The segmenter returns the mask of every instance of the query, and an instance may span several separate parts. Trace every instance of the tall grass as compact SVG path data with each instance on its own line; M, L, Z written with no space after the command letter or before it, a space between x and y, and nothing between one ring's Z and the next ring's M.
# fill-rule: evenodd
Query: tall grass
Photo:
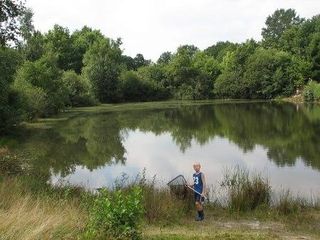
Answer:
M78 202L74 201L65 201L63 200L57 201L48 197L36 196L31 193L26 192L21 186L18 180L10 178L3 178L0 184L0 239L12 240L21 239L27 240L40 239L74 239L83 231L87 216L86 212L80 207Z
M267 179L258 174L250 175L248 170L237 167L233 168L226 171L223 179L221 183L221 186L226 189L228 197L228 208L232 211L244 211L253 210L260 206L269 206L270 202L271 194L271 187Z

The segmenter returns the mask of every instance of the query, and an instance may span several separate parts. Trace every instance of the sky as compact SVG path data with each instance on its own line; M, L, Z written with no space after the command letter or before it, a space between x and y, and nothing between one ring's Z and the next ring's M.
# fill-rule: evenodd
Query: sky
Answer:
M138 53L142 53L145 58L156 61L162 52L168 51L175 52L180 45L193 44L201 49L205 49L219 41L243 42L250 38L261 40L261 30L264 26L266 18L279 8L293 8L302 17L309 18L320 13L320 0L314 0L197 0L80 0L27 0L27 5L34 11L34 24L37 29L43 32L47 32L56 24L66 27L72 32L81 28L85 25L101 31L106 36L114 39L121 37L123 42L122 48L125 54L133 57Z

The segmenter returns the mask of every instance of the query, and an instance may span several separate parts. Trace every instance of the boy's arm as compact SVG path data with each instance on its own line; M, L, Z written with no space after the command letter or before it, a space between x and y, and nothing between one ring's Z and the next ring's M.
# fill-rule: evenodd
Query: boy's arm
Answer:
M202 194L200 195L204 195L202 196L206 195L206 180L204 174L202 173L201 175L203 186Z

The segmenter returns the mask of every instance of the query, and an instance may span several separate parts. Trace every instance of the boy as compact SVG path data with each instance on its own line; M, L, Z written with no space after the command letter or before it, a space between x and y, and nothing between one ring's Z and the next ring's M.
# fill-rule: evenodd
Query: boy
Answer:
M201 221L204 220L204 214L202 202L204 201L205 192L206 188L206 183L204 174L201 172L200 171L201 167L200 163L195 163L193 166L195 172L193 175L193 179L194 183L193 185L189 185L197 192L194 192L195 204L196 209L198 214L195 220L197 221Z

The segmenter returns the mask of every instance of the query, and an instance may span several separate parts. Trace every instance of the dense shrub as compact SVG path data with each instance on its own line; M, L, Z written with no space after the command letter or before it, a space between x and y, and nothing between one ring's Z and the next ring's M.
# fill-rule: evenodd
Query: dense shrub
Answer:
M125 239L140 239L140 234L139 225L143 216L142 191L140 187L136 186L126 191L124 190L118 190L114 192L109 192L103 188L96 198L92 207L90 210L90 217L86 237L89 239L95 239L99 238L104 239Z
M57 66L57 59L54 55L50 54L45 56L34 62L26 61L18 71L15 81L15 88L23 95L30 118L41 116L48 116L56 113L60 110L63 109L67 101L66 89L62 83L62 71Z
M67 103L68 105L73 107L77 106L87 106L94 105L95 101L92 93L91 92L91 86L87 79L86 79L81 76L76 74L73 70L68 70L70 71L65 71L62 76L62 83L63 83L66 90L67 98Z
M320 99L320 84L314 81L310 81L305 87L303 93L304 100L307 102L319 101Z

